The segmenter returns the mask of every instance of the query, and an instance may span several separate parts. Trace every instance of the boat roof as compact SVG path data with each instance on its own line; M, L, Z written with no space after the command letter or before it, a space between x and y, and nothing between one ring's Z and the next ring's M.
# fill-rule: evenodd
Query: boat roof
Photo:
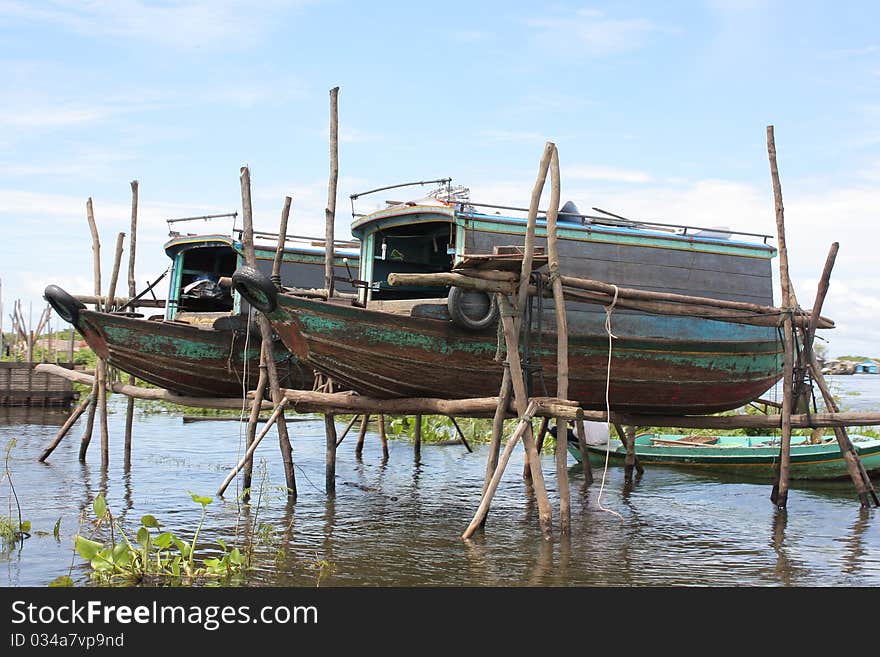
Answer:
M750 233L738 232L720 228L707 228L670 224L624 221L606 222L605 218L579 214L566 216L561 213L556 226L561 237L615 241L643 241L664 243L668 246L679 245L699 245L732 247L752 250L754 254L769 258L775 255L776 249L765 241L772 236ZM369 233L399 225L444 221L459 223L489 230L506 225L518 230L524 230L528 222L527 217L480 212L472 202L452 203L434 199L422 199L414 202L395 204L372 213L356 217L351 225L351 233L360 240ZM546 234L546 216L539 216L536 221L536 235L541 236ZM762 238L762 242L748 241L739 237ZM577 217L576 222L568 217Z
M218 234L188 234L173 236L163 247L167 255L173 259L179 252L197 248L225 246L233 249L240 254L244 254L242 242L228 235ZM323 256L325 252L322 239L317 238L294 238L298 240L285 246L284 253L291 253ZM359 247L334 245L334 255L358 259L359 255ZM263 243L254 244L258 251L270 251L275 253L277 242L271 244Z

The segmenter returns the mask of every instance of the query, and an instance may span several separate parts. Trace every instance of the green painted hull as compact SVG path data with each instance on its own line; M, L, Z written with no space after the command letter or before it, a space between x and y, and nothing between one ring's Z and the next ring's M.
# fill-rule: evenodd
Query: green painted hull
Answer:
M670 467L733 475L751 480L771 481L775 479L780 450L778 437L760 436L721 436L717 445L681 446L652 444L654 437L672 440L686 436L648 434L637 437L635 451L641 465ZM849 476L845 460L835 439L817 444L808 444L808 437L792 436L790 471L790 479L815 480L844 479ZM880 440L861 436L850 437L868 474L880 473ZM607 457L610 465L623 465L626 451L619 440L611 440ZM591 465L601 467L605 464L607 447L603 445L588 445L588 454ZM569 443L569 451L576 460L581 461L581 456L576 444Z

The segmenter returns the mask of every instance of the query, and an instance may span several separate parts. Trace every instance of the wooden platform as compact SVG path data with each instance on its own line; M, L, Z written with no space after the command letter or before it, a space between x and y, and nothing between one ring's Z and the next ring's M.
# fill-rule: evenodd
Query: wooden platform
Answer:
M70 381L59 377L40 372L35 372L33 368L37 363L19 362L0 362L0 406L63 406L68 405L73 401L75 394ZM63 363L59 366L69 369L73 369L73 364Z

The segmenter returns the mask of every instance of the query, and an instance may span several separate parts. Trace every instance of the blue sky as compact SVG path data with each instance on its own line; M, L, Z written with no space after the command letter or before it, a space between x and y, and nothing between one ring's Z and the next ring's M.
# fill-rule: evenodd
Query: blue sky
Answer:
M4 329L15 298L40 313L43 287L54 282L75 293L91 293L92 259L85 207L92 196L101 237L105 288L117 232L128 232L131 179L140 182L137 276L140 286L166 269L167 218L240 210L239 169L246 164L251 170L256 228L275 231L285 194L293 197L292 233L322 235L329 171L329 89L339 85L340 163L336 237L349 237L350 194L386 184L446 176L470 188L476 201L526 205L545 141L555 141L559 150L564 198L635 218L776 233L765 127L775 125L792 277L800 305L810 308L830 243L841 242L824 314L836 320L837 329L823 332L832 355L855 353L880 356L880 282L877 276L880 185L880 4L873 2L770 2L735 0L695 2L352 2L341 0L89 0L0 0L0 211Z

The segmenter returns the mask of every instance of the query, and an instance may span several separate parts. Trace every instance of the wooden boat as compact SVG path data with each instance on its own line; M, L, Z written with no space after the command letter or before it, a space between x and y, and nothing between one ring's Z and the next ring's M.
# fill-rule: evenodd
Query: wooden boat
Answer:
M766 481L775 480L780 450L780 438L769 436L689 436L646 433L635 437L635 452L641 464L701 470L734 475L738 477ZM847 467L836 440L832 435L811 443L811 436L791 436L790 478L795 479L844 479L849 477ZM880 473L880 439L851 434L850 438L868 474ZM609 444L587 444L589 463L601 467L605 462L607 449L609 465L623 465L626 451L620 440L612 439ZM569 437L568 446L569 452L580 463L581 455L576 442Z
M201 397L241 397L244 388L253 389L258 381L261 339L255 320L248 321L249 307L231 287L231 275L243 259L241 242L222 234L184 235L173 233L163 248L171 260L168 295L164 313L147 317L137 312L98 312L86 309L83 303L57 286L47 286L44 296L61 317L73 325L92 349L110 364L147 382L183 395ZM281 272L282 281L297 280L303 287L324 288L324 243L301 239L284 250ZM281 384L286 387L311 389L314 379L313 370L299 361L284 348L274 350ZM334 247L334 266L339 290L352 293L350 267L357 267L358 252L349 245ZM270 273L276 247L256 245L258 269Z
M278 293L262 275L240 268L233 277L234 287L270 319L274 329L292 352L349 389L378 398L416 397L465 398L498 395L503 365L494 359L498 345L497 308L489 296L442 285L430 288L389 284L396 273L450 272L460 264L524 242L527 218L483 212L477 208L505 208L470 202L461 189L446 189L418 201L396 204L353 220L352 232L360 241L359 302L310 299L287 292ZM767 391L781 376L783 348L777 326L756 326L698 316L679 316L618 309L613 312L609 403L613 410L675 414L710 413L739 407ZM561 273L605 281L619 286L769 306L772 302L771 261L776 249L766 243L768 237L681 226L637 223L619 218L579 214L570 202L560 211L558 229ZM566 302L569 331L569 397L588 409L604 409L609 349L605 305ZM552 300L545 299L542 306L532 299L533 324L544 331L533 331L525 357L530 369L534 394L555 394L556 338ZM539 249L545 245L546 221L539 216L536 234Z

